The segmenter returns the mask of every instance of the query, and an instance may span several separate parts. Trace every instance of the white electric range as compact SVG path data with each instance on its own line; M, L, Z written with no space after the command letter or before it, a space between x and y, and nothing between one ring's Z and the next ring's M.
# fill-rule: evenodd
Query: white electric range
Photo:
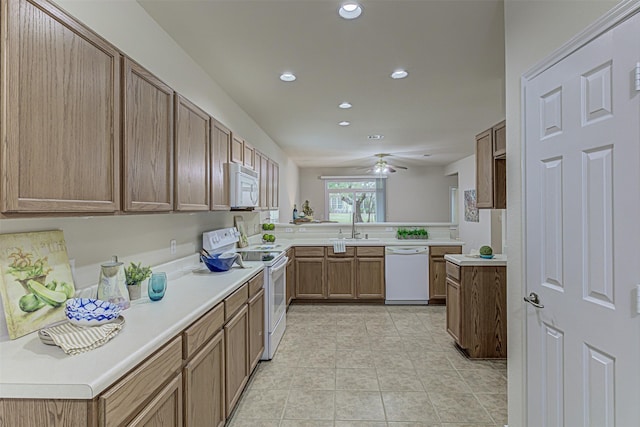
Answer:
M265 308L265 317L264 321L265 327L265 349L261 360L272 360L286 328L286 265L288 261L284 251L278 248L279 245L255 245L243 248L236 248L236 244L239 240L239 234L235 227L203 233L203 248L212 255L227 252L236 252L240 254L243 261L262 261L265 266L264 274Z

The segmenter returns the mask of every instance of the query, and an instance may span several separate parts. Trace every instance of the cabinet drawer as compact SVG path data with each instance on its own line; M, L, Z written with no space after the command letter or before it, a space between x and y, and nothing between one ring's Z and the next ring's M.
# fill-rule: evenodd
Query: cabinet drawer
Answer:
M298 257L323 257L324 255L324 247L296 247L295 250L295 256Z
M356 247L356 255L360 257L383 257L384 255L384 247L371 247L360 246Z
M458 281L460 281L460 267L457 265L447 261L446 264L446 275Z
M183 333L183 358L186 360L190 359L197 351L204 344L220 330L224 324L224 304L220 303L186 329Z
M156 394L160 386L182 369L182 339L178 337L158 351L98 398L100 426L120 426L137 411L142 404Z
M224 300L225 317L225 321L229 319L243 304L245 304L248 298L248 290L249 288L248 283L244 283L240 288L230 295Z
M460 254L462 253L461 246L431 246L429 252L431 256L443 256L447 254Z
M327 247L327 256L332 257L353 257L355 254L355 247L351 246L346 247L346 252L342 253L335 253L334 250L333 246L329 247Z
M249 280L249 297L251 297L258 293L263 286L264 282L264 272L262 271Z

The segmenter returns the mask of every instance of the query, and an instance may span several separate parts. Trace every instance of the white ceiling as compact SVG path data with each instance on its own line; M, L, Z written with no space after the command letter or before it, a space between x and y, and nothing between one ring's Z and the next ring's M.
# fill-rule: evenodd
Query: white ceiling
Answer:
M504 118L504 43L503 2L495 0L362 0L363 12L359 19L348 21L337 16L338 0L137 0L145 9L210 75L300 167L337 166L364 166L374 163L373 154L383 152L395 154L388 162L401 165L443 165L474 153L474 135ZM397 68L407 68L410 77L393 81L388 75ZM294 83L280 82L279 75L285 71L294 72L298 78ZM353 109L343 111L336 106L343 101L352 102ZM384 140L371 142L366 138L371 134L384 134ZM351 127L337 126L341 120L351 121Z

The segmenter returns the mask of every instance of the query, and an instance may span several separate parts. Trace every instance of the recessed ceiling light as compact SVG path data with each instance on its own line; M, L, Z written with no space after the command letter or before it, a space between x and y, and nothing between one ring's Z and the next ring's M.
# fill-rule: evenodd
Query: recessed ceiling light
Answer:
M349 126L351 123L348 121L342 121L338 123L340 126Z
M343 18L349 20L357 18L361 15L362 11L362 7L358 3L352 2L347 2L342 5L338 10L339 15Z
M408 76L408 72L405 70L400 69L393 72L390 76L393 79L402 79L407 77Z
M351 104L348 102L341 102L343 103L339 104L339 108L343 109L347 109L352 108L352 104Z
M367 139L368 138L370 140L380 140L384 138L384 135L378 134L374 134L372 135L368 135Z
M280 79L283 81L287 82L291 82L296 80L296 76L292 73L290 72L286 72L282 74L281 73Z

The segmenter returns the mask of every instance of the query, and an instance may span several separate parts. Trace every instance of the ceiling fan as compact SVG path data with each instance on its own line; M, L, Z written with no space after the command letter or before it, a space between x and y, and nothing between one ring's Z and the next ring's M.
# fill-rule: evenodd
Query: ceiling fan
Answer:
M388 163L385 159L385 157L393 156L388 153L379 153L374 156L378 158L374 165L370 167L364 167L360 169L367 169L367 174L372 172L379 175L385 175L389 173L395 173L397 169L407 170L408 168L404 166L394 165Z

